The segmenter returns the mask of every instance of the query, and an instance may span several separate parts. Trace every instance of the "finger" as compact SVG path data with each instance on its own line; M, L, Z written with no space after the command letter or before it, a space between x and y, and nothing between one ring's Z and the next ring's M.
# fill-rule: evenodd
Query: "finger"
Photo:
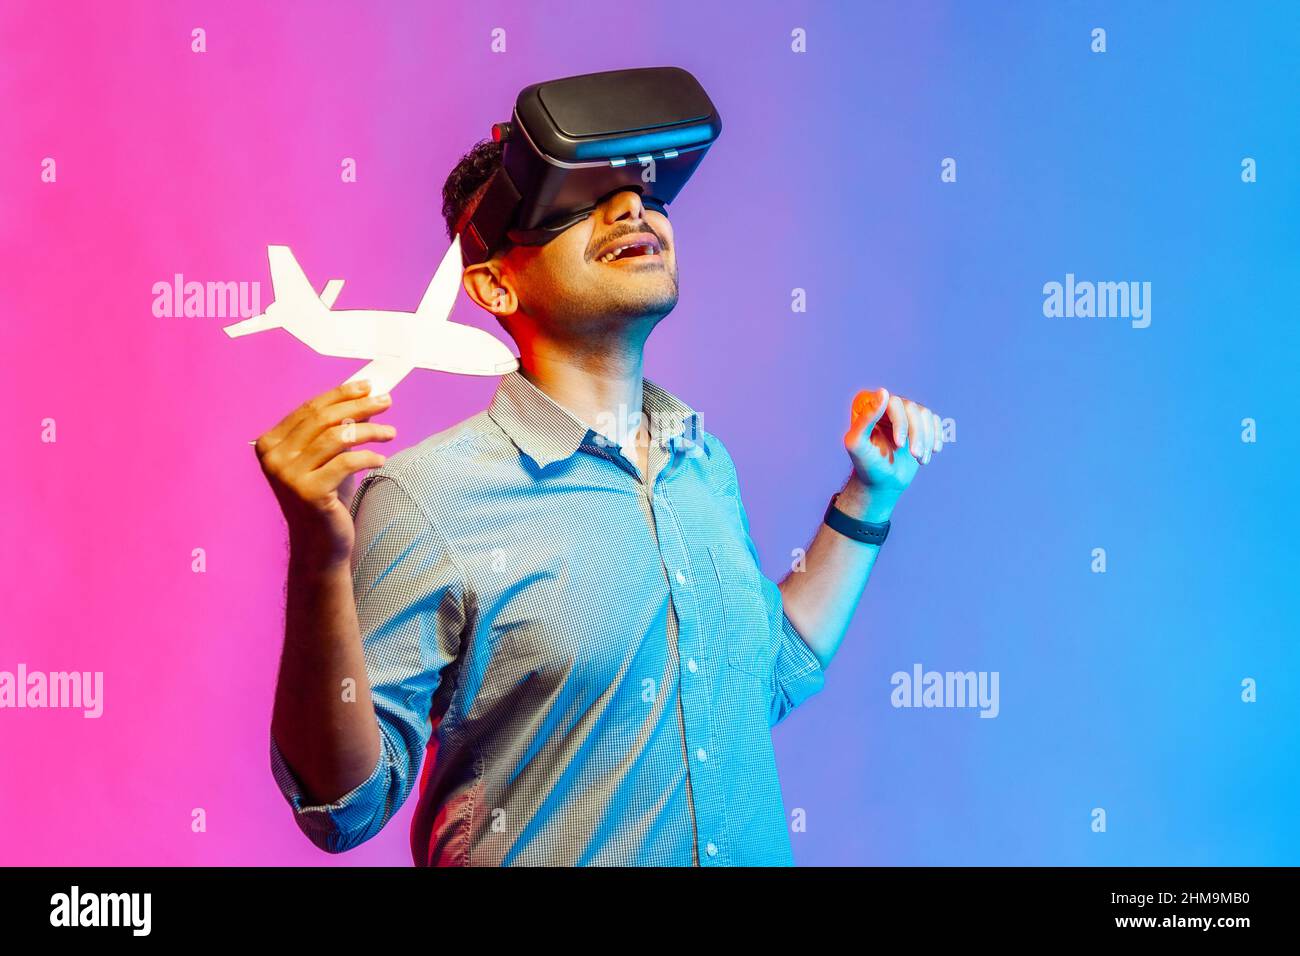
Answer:
M392 403L390 394L382 395L367 395L357 399L340 403L329 407L328 412L324 420L328 421L330 425L342 423L348 420L357 421L364 421L389 409Z
M322 493L336 491L346 477L364 469L382 467L386 460L384 455L369 450L348 451L334 457L325 465L312 473L312 478L318 485Z
M391 406L391 395L366 395L360 398L321 406L301 420L292 432L273 451L276 455L294 457L299 454L326 430L350 420L354 422L367 419Z
M942 451L943 443L942 431L943 433L942 421L936 413L931 412L934 428L934 449L935 453Z
M909 424L903 400L896 395L889 400L888 413L893 432L894 445L896 449L903 449L907 444L909 428Z
M928 464L932 456L933 442L933 426L932 417L928 409L918 404L918 416L923 427L924 437L922 442L923 456L923 463Z
M369 381L358 381L341 385L311 398L286 416L274 427L258 439L258 452L263 455L269 452L284 441L301 425L303 421L322 409L342 401L357 398L366 394L370 388Z
M864 435L868 435L884 414L888 406L889 396L887 389L881 388L874 391L865 390L858 393L852 404L851 423L848 439L851 447L858 447Z
M930 414L930 409L922 405L917 405L917 416L920 420L922 431L927 434L920 442L920 450L922 450L922 458L919 463L930 464L930 456L935 453L935 416Z
M306 472L317 470L331 458L357 445L373 441L385 442L394 439L397 430L391 425L362 422L346 422L326 429L309 444L293 462L294 469Z
M925 439L924 426L919 406L909 400L904 403L908 424L909 453L920 463L924 457L923 446Z

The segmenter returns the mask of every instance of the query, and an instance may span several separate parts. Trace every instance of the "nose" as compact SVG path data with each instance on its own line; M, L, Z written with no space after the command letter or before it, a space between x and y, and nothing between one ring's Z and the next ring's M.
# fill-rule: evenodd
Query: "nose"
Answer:
M625 219L638 220L645 220L645 208L642 203L640 193L630 187L618 191L606 199L602 206L601 217L607 226Z

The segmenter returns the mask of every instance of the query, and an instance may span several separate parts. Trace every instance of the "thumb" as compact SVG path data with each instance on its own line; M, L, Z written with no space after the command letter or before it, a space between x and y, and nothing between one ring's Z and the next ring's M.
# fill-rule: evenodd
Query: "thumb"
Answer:
M869 433L886 411L890 397L889 391L883 387L873 391L865 389L856 395L852 404L850 434L850 439L855 445L863 433Z

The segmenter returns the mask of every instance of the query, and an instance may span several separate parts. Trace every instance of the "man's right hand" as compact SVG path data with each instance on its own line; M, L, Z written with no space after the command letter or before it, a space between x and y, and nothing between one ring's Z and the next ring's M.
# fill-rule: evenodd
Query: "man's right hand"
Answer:
M383 466L386 456L368 450L352 450L354 445L394 439L396 431L392 426L368 422L371 417L391 407L390 395L369 395L370 383L361 381L339 386L304 403L254 443L259 462L279 502L289 527L292 560L326 571L350 561L355 534L349 510L340 497L338 488L356 471Z

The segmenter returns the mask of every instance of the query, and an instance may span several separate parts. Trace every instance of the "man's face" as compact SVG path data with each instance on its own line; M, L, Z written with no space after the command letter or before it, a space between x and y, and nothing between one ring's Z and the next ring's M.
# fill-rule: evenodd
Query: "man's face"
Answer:
M490 284L486 301L474 289L482 291L487 274L475 279L470 269L466 275L467 286L480 303L503 319L517 339L532 333L555 339L597 341L605 335L634 329L646 333L678 303L678 277L672 227L665 215L642 205L639 194L630 188L611 195L589 215L543 246L515 246L493 261L500 281Z

